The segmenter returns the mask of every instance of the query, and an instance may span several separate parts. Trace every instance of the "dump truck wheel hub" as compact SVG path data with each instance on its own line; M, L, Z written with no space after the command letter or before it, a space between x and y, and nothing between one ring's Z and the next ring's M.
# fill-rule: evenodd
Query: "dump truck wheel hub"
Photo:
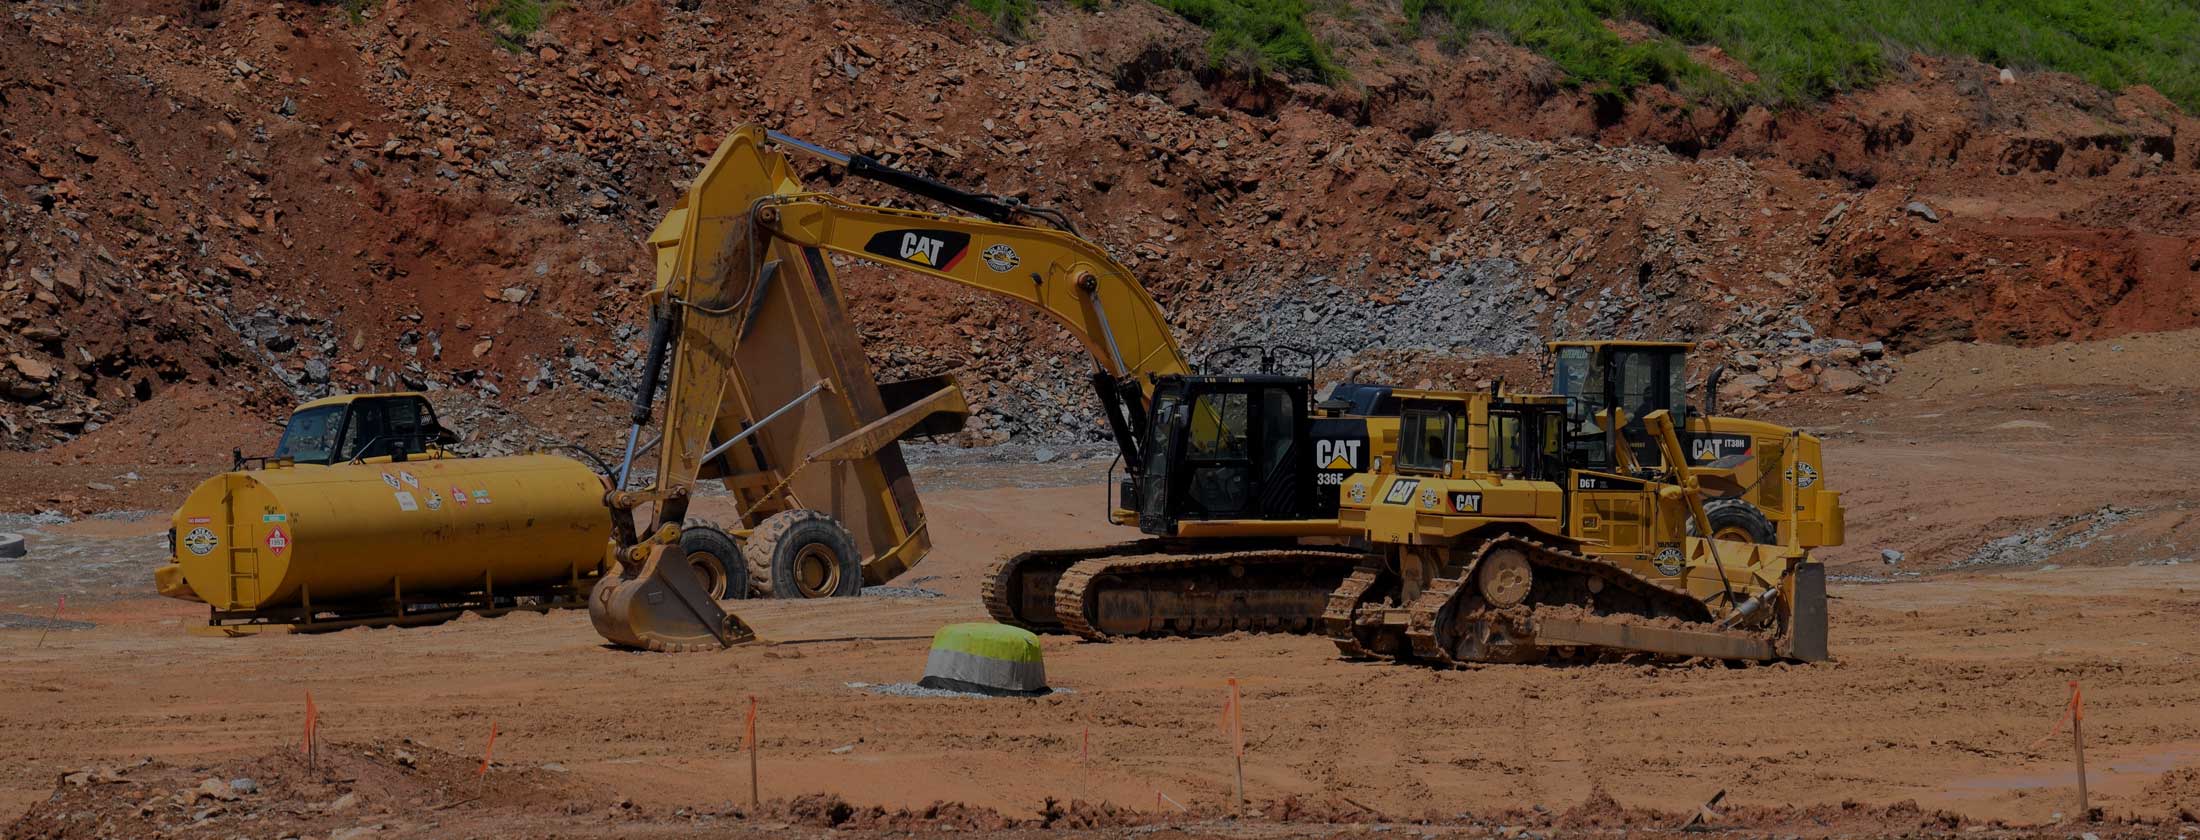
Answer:
M804 597L825 597L831 595L839 586L839 561L829 546L819 543L814 543L800 548L795 561L796 582Z
M723 564L715 555L704 551L696 551L688 554L687 558L703 588L713 600L726 598L728 584Z

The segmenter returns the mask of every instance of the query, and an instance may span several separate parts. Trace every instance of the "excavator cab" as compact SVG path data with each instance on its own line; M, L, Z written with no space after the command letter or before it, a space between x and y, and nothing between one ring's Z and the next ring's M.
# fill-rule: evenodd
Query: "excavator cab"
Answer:
M1157 384L1147 432L1145 470L1125 482L1125 509L1135 510L1141 531L1160 536L1176 536L1180 521L1305 519L1316 516L1313 471L1308 469L1309 381L1300 377L1262 374L1237 376L1164 376Z

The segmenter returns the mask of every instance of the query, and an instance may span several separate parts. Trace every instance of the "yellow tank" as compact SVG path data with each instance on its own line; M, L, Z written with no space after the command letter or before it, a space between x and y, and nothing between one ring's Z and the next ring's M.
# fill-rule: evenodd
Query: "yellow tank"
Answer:
M202 600L212 606L216 625L234 621L306 624L381 614L403 620L412 610L461 605L498 606L509 596L578 593L598 575L610 529L602 479L580 462L549 455L491 458L417 458L402 462L283 466L225 473L200 484L172 519L173 564L155 573L163 594Z

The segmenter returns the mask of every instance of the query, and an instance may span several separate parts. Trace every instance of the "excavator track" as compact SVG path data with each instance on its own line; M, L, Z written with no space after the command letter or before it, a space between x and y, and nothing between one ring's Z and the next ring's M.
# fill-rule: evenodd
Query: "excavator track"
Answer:
M1174 553L1095 557L1078 561L1059 576L1054 595L1058 627L1093 642L1132 636L1210 636L1239 631L1305 633L1320 627L1320 607L1326 595L1364 555L1352 550L1309 548L1266 548L1230 552Z
M1508 535L1487 541L1456 577L1436 579L1409 605L1406 632L1416 658L1438 664L1533 661L1553 639L1576 642L1562 646L1745 659L1771 658L1772 644L1758 634L1715 627L1709 608L1700 601L1623 568L1529 538ZM1500 609L1481 602L1472 576L1490 553L1507 548L1524 551L1532 569L1570 572L1594 582L1588 602L1616 600L1606 593L1623 593L1639 601L1635 608L1619 614L1589 614L1587 601L1562 616L1554 611L1569 605L1534 600L1516 607ZM1459 657L1463 642L1470 655Z
M1362 563L1329 596L1322 618L1324 632L1346 658L1365 659L1374 658L1375 654L1365 648L1355 631L1354 617L1359 606L1378 581L1383 570L1379 563Z
M1063 632L1064 628L1056 615L1054 596L1060 575L1079 562L1096 559L1148 555L1166 551L1161 540L1139 540L1110 545L1064 549L1043 549L1023 552L1004 558L996 563L981 583L981 600L993 621L1041 633Z

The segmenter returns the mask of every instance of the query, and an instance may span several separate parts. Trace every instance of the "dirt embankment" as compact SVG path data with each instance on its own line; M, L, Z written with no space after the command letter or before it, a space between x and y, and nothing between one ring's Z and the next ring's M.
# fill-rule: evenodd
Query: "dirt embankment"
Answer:
M737 122L760 122L967 184L1066 208L1088 234L1135 268L1197 351L1250 338L1311 336L1341 372L1409 371L1431 357L1523 354L1551 334L1688 337L1739 366L1735 395L1865 391L1890 375L1884 357L1955 339L2027 344L2193 325L2199 254L2188 196L2200 194L2200 125L2146 89L2107 93L2052 74L1998 83L1993 67L1920 58L1892 83L1798 111L1687 108L1655 88L1617 105L1566 89L1546 62L1485 38L1448 53L1428 42L1344 44L1357 84L1334 90L1221 77L1205 66L1197 30L1146 4L1042 13L1026 43L1008 43L903 5L572 3L514 50L463 7L391 0L352 20L342 8L246 0L216 4L150 1L77 7L30 5L0 25L0 320L0 441L32 449L90 433L115 450L143 445L145 432L110 425L171 389L235 409L209 423L273 417L299 398L328 391L423 386L469 402L463 421L596 441L616 419L561 391L617 397L638 361L636 293L649 280L638 242L715 141ZM965 368L981 411L965 440L1100 434L1079 378L1088 365L1052 327L1007 303L854 267L845 278L875 359L891 376ZM864 199L906 201L817 171L814 182ZM1489 370L1458 368L1436 384L1472 384Z

